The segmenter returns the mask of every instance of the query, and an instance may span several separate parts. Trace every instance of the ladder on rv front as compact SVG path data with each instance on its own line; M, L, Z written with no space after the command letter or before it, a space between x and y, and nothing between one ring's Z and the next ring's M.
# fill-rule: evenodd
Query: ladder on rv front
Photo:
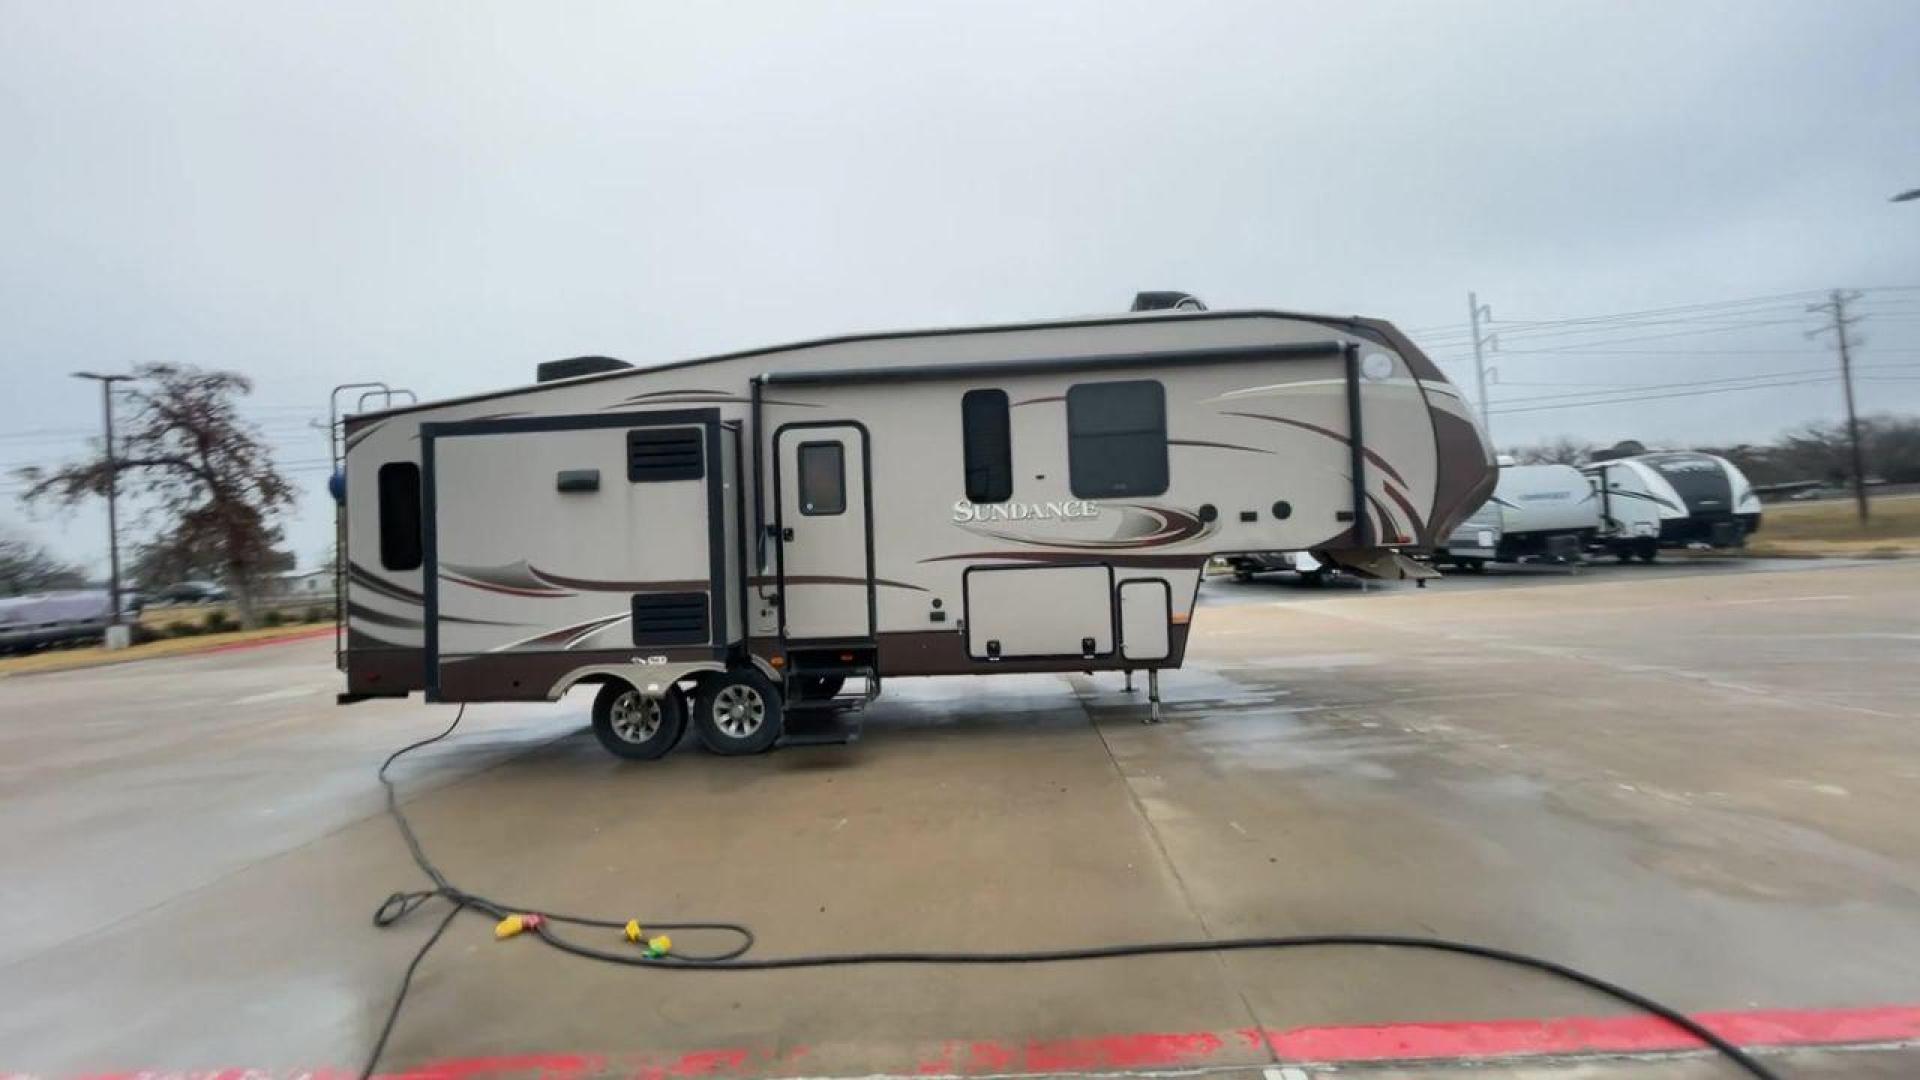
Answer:
M370 401L378 401L378 408L390 408L397 404L414 404L419 400L412 390L391 387L383 382L371 381L339 384L330 393L330 407L327 433L329 448L329 490L334 499L335 525L332 556L335 604L335 631L334 636L336 669L344 670L347 605L346 593L347 567L344 561L347 529L344 470L345 443L344 424L349 413L342 412L342 394L360 391L352 413L366 412Z

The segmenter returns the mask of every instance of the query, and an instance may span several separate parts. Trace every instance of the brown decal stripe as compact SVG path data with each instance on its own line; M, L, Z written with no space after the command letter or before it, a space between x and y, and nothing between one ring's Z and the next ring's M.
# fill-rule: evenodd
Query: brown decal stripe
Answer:
M636 656L663 656L670 662L712 660L714 651L706 647L644 649L632 648L485 654L445 658L440 669L439 698L447 702L504 701L543 701L554 684L586 666L628 665L636 680L644 682L647 666L631 664Z
M711 583L706 579L662 580L611 580L564 577L529 565L528 571L539 579L552 585L585 592L629 592L707 590Z
M1376 496L1369 492L1367 497L1384 532L1391 535L1375 538L1376 542L1397 543L1410 542L1412 538L1404 535L1401 531L1398 523Z
M1307 430L1335 440L1344 445L1350 444L1345 434L1308 422L1282 417L1253 413L1226 411L1223 415L1263 420ZM1402 485L1408 486L1404 479L1390 463L1370 448L1363 447L1363 451L1370 462L1376 465Z
M470 579L443 572L440 576L440 580L501 594L533 598L566 598L574 594L558 590L544 589L535 589Z
M1175 439L1169 438L1166 443L1173 446L1188 446L1243 451L1252 453L1272 455L1276 452L1272 450L1241 445L1201 440Z
M1119 554L1104 552L1072 551L1042 552L1020 551L966 552L921 559L922 563L976 559L992 559L1006 562L1042 565L1095 563L1126 567L1161 567L1174 568L1203 566L1209 557L1204 553L1182 554Z
M412 604L417 606L424 602L421 594L376 576L357 563L350 562L348 569L349 582L363 587L380 595Z
M1440 410L1430 410L1438 465L1430 531L1436 539L1446 537L1493 493L1498 479L1498 469L1487 458L1487 450L1479 432L1470 422Z
M422 621L377 611L358 604L349 603L348 608L349 622L356 620L375 625L395 628L418 629L423 626Z
M867 584L867 578L855 576L815 575L786 575L785 584L840 584L862 586ZM877 586L924 592L930 591L919 585L887 579L873 578L873 584ZM755 576L748 579L749 586L765 587L780 584L776 576Z
M689 395L643 401L632 398L600 407L602 411L632 410L638 412L646 406L659 405L676 405L705 403L726 404L748 404L752 399L736 394L725 394L716 392L711 394ZM762 404L798 408L820 408L820 404L762 397Z
M1009 407L1020 407L1035 404L1064 401L1065 399L1064 395L1053 395L1027 399L1017 402L1012 403Z
M530 415L524 410L483 414L459 419L452 422L461 423L475 423ZM416 428L415 432L409 436L410 440L417 441L422 437L420 431Z
M629 401L639 401L654 398L676 397L683 396L723 396L727 393L722 390L698 388L683 388L662 390L631 395L624 400Z
M1406 514L1416 534L1412 539L1416 542L1421 542L1421 535L1424 525L1419 515L1409 500L1393 484L1383 484L1384 489L1390 498L1394 500Z
M629 618L631 614L624 612L567 625L488 650L488 655L525 651L545 651L549 647L557 646L561 651L570 648L592 634Z
M376 421L370 425L362 428L347 436L343 445L344 450L351 450L363 440L384 426L387 421Z

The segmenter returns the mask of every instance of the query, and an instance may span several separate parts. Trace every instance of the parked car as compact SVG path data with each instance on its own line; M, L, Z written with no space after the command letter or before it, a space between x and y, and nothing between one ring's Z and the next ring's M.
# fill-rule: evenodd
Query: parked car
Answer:
M185 581L162 587L154 596L160 602L172 604L193 604L223 602L229 598L227 590L215 583L203 581Z
M50 646L96 640L104 636L110 605L106 591L99 589L54 591L0 599L0 652L26 651Z

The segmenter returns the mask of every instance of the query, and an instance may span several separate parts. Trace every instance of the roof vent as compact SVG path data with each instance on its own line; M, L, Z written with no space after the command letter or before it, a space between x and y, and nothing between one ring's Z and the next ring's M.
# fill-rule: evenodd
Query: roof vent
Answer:
M582 356L539 363L536 370L537 382L546 382L620 370L629 369L632 365L614 358L603 356Z
M1136 293L1131 310L1135 312L1161 310L1203 311L1208 310L1205 304L1196 297L1188 293L1180 291L1144 291Z

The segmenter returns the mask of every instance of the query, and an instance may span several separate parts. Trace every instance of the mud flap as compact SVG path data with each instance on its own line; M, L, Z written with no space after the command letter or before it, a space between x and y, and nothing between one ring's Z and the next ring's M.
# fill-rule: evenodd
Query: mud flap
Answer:
M1365 577L1383 580L1415 580L1437 578L1442 575L1429 565L1410 558L1395 550L1382 548L1364 548L1366 549L1314 552L1315 557L1334 564L1347 571Z

